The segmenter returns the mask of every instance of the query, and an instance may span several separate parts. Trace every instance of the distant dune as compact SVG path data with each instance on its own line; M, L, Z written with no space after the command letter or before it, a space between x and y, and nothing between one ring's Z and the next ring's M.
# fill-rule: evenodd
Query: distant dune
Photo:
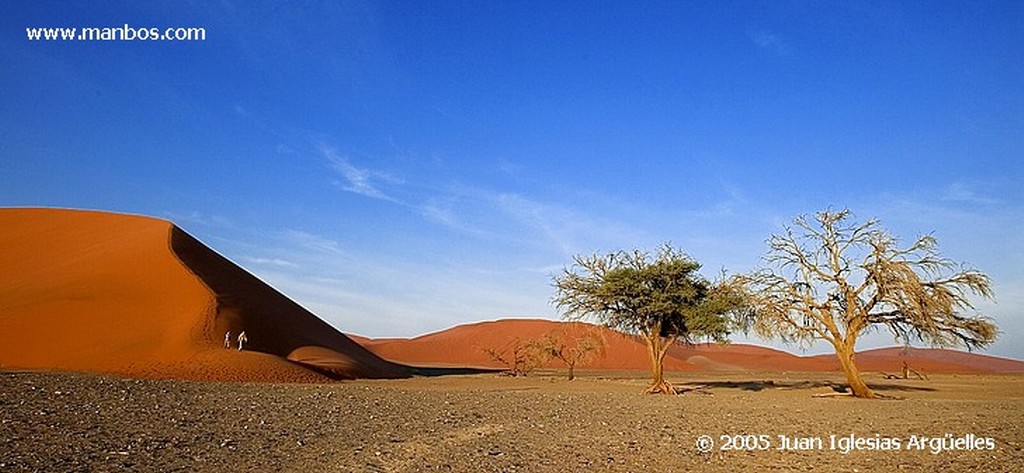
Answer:
M410 372L406 367L382 360L266 284L207 247L169 222L152 218L99 212L50 209L0 209L0 367L101 372L138 377L249 381L315 381L362 377L404 377ZM223 349L224 333L230 331L233 339L244 329L249 340L244 351Z
M577 335L589 332L600 334L608 343L606 354L583 367L590 369L649 370L650 364L643 340L586 323L527 319L504 319L495 321L468 324L409 339L373 339L362 337L353 337L376 354L393 361L423 366L466 366L500 368L501 364L489 358L484 349L506 350L517 340L524 342L550 332ZM665 369L679 371L840 371L835 355L799 356L783 351L765 347L742 344L721 345L704 343L690 346L678 345L670 349L665 361ZM861 370L899 374L905 361L912 368L924 373L1024 373L1024 362L953 350L894 347L860 352L856 357ZM558 368L564 366L553 360L546 367Z
M669 356L684 360L695 366L701 371L832 371L831 367L827 361L811 357L801 357L782 351L770 348L743 344L732 344L722 345L705 343L691 346L678 345L669 350Z
M604 354L586 365L587 369L633 370L647 370L651 367L649 357L643 340L591 324L578 322L564 322L536 319L504 319L463 325L438 332L409 339L373 339L356 336L352 337L383 358L421 366L467 366L497 368L503 366L486 355L485 349L508 350L516 340L523 342L538 338L547 333L573 338L588 333L596 333L605 340L607 347ZM767 370L786 365L789 369L818 370L828 366L828 361L800 357L768 348L735 344L724 346L713 344L700 344L692 346L674 346L669 352L665 362L665 369L679 371L725 371L759 369ZM544 366L553 368L564 367L559 361L553 360Z
M523 342L540 337L547 333L577 337L589 332L596 333L605 340L607 347L605 355L588 364L587 368L598 369L644 370L649 368L650 364L645 345L635 339L604 328L582 323L571 323L537 319L505 319L501 320L461 325L439 332L408 339L385 339L375 340L362 337L356 338L369 349L383 358L413 365L449 367L454 366L496 368L503 366L486 355L485 349L510 350L517 339ZM678 359L666 360L666 369L681 370L694 370L695 366ZM564 367L557 360L545 365L551 367Z
M895 374L900 372L904 360L913 369L927 373L1024 373L1024 362L977 353L942 349L903 347L890 347L863 351L857 354L857 363L866 371L881 371ZM834 355L820 355L816 358L827 360L832 369L838 369L839 363Z

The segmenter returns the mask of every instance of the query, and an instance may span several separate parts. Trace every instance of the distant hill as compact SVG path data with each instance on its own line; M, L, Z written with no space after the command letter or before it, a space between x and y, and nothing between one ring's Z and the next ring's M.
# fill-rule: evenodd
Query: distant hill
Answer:
M585 323L530 319L503 319L494 321L466 324L413 338L374 339L352 336L360 343L383 358L397 362L420 366L463 366L500 368L501 364L489 358L483 348L501 349L508 347L516 340L525 341L538 338L547 333L563 333L575 336L588 332L597 333L607 341L608 347L604 355L587 365L586 369L625 370L649 370L650 363L643 341L636 337L623 335L605 328ZM678 345L671 348L665 360L665 369L676 371L840 371L839 363L834 355L799 356L772 348L743 344L706 344ZM953 350L893 347L863 351L857 355L858 366L864 371L899 373L904 363L923 373L1024 373L1024 362L1015 360ZM545 367L562 367L559 361L551 361Z

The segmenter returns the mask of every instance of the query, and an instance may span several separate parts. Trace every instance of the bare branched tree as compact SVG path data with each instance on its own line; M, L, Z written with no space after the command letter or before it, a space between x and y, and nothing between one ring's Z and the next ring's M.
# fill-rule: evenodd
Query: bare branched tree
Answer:
M725 315L739 307L743 299L727 286L713 284L698 274L701 265L684 253L666 244L654 255L638 250L574 257L574 265L555 278L556 294L553 301L567 318L576 320L592 317L604 326L621 332L640 336L646 343L652 369L652 383L646 392L672 394L677 392L663 377L663 361L669 348L678 341L690 342L701 337L724 342L730 323Z
M588 332L578 338L574 337L563 331L558 332L552 331L538 339L531 342L532 347L547 359L558 359L568 367L568 380L572 381L575 377L575 366L583 365L604 354L607 343L601 335L593 331Z
M501 364L506 368L505 374L515 377L522 376L526 376L532 371L541 365L545 360L542 358L543 354L534 349L529 342L523 342L520 338L515 338L504 347L499 349L488 347L481 348L492 360Z
M736 280L746 287L753 312L746 322L761 336L808 344L816 340L825 340L833 346L849 383L853 396L865 398L877 397L863 380L854 362L855 344L860 336L875 327L887 327L896 339L907 344L917 339L939 347L965 346L970 349L988 346L997 338L998 330L989 317L963 314L975 310L970 295L989 298L993 296L990 279L985 274L942 257L938 252L936 239L930 235L922 236L907 248L899 248L897 239L880 227L877 219L854 224L849 210L819 212L811 222L801 215L780 235L771 235L766 267Z

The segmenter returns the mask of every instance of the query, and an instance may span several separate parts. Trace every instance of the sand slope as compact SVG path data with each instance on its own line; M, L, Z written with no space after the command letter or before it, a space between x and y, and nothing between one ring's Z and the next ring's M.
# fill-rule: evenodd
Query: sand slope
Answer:
M331 378L406 376L406 368L380 359L267 285L166 221L144 217L97 212L50 209L0 209L0 328L0 365L6 367L107 372L130 376L193 379L255 381L322 381ZM236 336L244 328L250 341L245 352L222 349L224 333L229 330Z
M524 341L538 338L548 332L581 334L591 330L600 333L608 343L607 353L585 367L591 369L647 370L651 366L642 340L588 324L526 319L504 319L496 321L467 324L411 339L374 339L355 337L359 342L382 357L393 361L424 366L473 366L499 368L502 364L492 361L482 349L486 347L499 349L510 346L514 340ZM772 348L742 344L717 345L704 343L688 346L678 345L670 349L665 361L665 369L677 371L837 371L841 369L834 355L799 356ZM858 366L864 371L876 371L897 374L905 361L914 369L926 373L1024 373L1024 362L953 350L906 348L896 347L860 352L857 357ZM562 368L560 362L552 361L545 367Z

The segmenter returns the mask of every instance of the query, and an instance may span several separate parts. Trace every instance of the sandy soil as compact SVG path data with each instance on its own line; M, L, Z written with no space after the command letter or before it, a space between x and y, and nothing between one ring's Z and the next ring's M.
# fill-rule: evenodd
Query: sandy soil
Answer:
M0 372L0 471L695 471L862 471L1019 471L1024 461L1024 375L938 375L927 381L870 379L879 391L908 398L900 401L865 401L846 398L814 398L842 378L832 373L675 373L675 381L708 385L703 391L677 396L645 396L643 373L590 372L571 383L551 372L524 378L483 375L337 382L326 384L259 384L117 379L92 375L26 372ZM911 436L947 436L991 438L993 449L931 451L908 449ZM846 452L830 449L829 436L900 440L900 450ZM722 450L723 436L767 435L769 450ZM822 438L822 447L801 451L779 451L779 435ZM709 435L716 445L705 454L695 445L701 435Z

